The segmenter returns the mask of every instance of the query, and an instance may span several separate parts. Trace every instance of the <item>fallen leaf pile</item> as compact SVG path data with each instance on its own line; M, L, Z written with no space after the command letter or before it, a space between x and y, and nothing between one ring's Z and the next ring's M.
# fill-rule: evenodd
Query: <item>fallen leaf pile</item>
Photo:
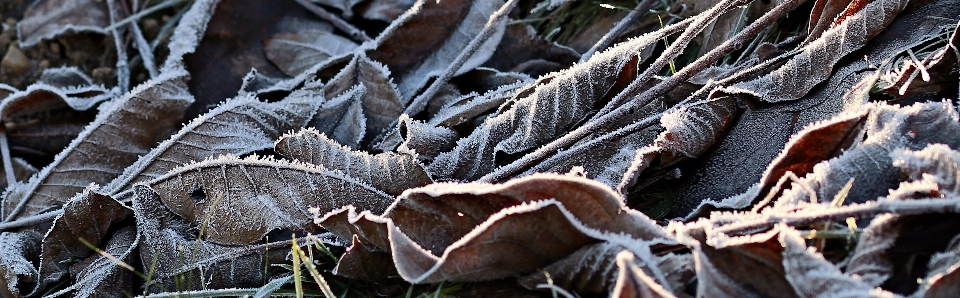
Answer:
M0 139L2 203L0 207L0 297L254 296L283 295L366 296L446 296L781 297L950 296L960 292L960 78L960 0L748 0L592 1L532 0L293 0L271 1L237 0L36 0L5 4L0 68Z

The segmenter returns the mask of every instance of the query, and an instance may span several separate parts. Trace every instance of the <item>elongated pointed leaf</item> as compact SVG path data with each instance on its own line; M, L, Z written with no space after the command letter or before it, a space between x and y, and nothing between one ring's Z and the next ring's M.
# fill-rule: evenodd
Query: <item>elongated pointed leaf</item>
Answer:
M193 98L186 90L185 82L187 73L171 71L136 88L126 95L110 102L100 112L97 117L65 150L58 154L54 162L44 168L27 182L10 188L4 195L3 214L7 220L34 213L52 206L63 204L90 183L106 183L120 175L124 169L150 150L158 141L171 133L179 123L187 107L193 102Z
M273 103L261 102L251 95L243 96L229 100L205 114L193 120L174 135L137 160L137 162L125 169L123 174L104 187L105 191L115 194L124 191L130 190L133 184L149 181L179 166L223 154L243 155L259 150L272 148L274 141L287 131L299 128L305 125L323 101L321 90L306 88L291 93L285 100Z
M346 67L341 70L339 74L328 82L324 89L327 99L342 95L356 85L363 84L364 90L361 99L365 121L367 139L371 138L380 134L386 129L396 123L397 119L403 111L404 107L398 92L390 77L390 71L383 65L370 59L365 55L361 53L355 56Z
M402 16L391 24L374 42L376 46L366 53L370 58L383 64L395 74L399 92L405 104L409 102L431 77L439 76L456 58L481 30L487 22L489 16L503 5L504 1L453 0L440 2L420 0ZM460 74L480 65L492 55L503 34L505 23L500 23L494 35L481 45L479 49L456 73Z
M746 94L767 102L775 102L795 100L803 97L815 86L830 77L833 71L833 67L841 58L862 47L872 38L884 29L905 7L909 1L903 0L882 0L871 2L858 12L850 16L837 26L823 33L821 37L807 45L789 61L774 72L754 80L733 85L725 89L726 92Z
M331 210L350 203L365 210L382 211L393 201L393 197L340 172L309 164L285 162L255 157L241 159L230 155L177 168L149 183L156 190L164 204L174 213L180 216L193 225L206 227L205 240L223 245L245 245L259 240L270 231L279 228L292 229L298 231L317 231L308 208L314 207L323 210Z
M279 154L304 162L321 166L329 169L338 170L392 196L400 195L405 190L426 185L433 182L417 161L414 156L389 152L373 155L360 151L356 151L335 142L316 130L309 128L294 134L285 135L276 142L275 149Z
M458 146L449 152L439 155L429 167L429 171L439 177L472 180L483 176L505 161L495 160L498 154L517 154L537 147L565 133L577 124L592 111L602 105L606 94L616 94L622 86L615 87L620 76L635 76L636 65L632 63L638 51L655 42L655 38L644 35L595 56L586 63L579 64L559 73L530 89L522 88L514 95L513 101L495 115L488 118L469 136L458 141Z
M363 113L362 98L366 91L366 87L362 84L358 84L346 92L324 103L310 121L308 125L313 127L339 143L354 149L359 148L360 144L366 134L366 118Z
M307 31L305 32L283 32L275 34L265 41L264 51L268 59L289 76L296 76L308 69L330 58L352 52L358 45L346 38L336 35L331 32L317 31Z

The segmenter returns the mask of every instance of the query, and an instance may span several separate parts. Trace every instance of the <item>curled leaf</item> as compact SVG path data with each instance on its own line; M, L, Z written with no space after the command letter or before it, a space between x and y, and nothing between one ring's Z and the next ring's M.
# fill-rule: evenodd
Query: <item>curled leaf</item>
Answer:
M105 194L99 192L99 189L88 187L67 202L64 207L64 213L58 217L43 239L40 269L40 287L55 283L68 277L71 267L76 265L77 261L98 255L87 246L83 241L97 247L105 247L110 237L118 237L111 234L111 227L115 228L120 222L130 218L133 214L132 210ZM133 237L132 233L126 237L125 241L132 241Z

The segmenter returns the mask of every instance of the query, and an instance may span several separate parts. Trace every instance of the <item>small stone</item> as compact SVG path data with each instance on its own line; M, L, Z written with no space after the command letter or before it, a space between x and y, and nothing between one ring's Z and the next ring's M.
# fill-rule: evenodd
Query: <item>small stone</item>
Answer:
M32 64L28 57L19 49L18 43L12 43L8 48L7 52L0 62L0 68L2 68L9 73L15 75L21 75L32 69Z
M136 77L136 82L141 83L147 80L147 75L148 74L140 72Z
M146 38L154 38L158 33L160 28L157 20L152 18L144 18L140 23L143 32Z
M104 66L93 69L91 74L92 78L98 83L104 83L109 81L113 79L114 73L114 69L110 67Z
M49 45L49 48L51 52L55 55L59 56L61 52L61 49L59 44L55 42L51 42Z
M50 61L45 59L41 61L40 61L38 65L38 68L43 69L49 68L50 66Z

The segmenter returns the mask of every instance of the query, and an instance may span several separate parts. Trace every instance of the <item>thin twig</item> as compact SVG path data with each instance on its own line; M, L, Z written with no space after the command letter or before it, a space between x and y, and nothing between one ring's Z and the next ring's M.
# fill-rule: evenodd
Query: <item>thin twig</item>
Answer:
M806 1L807 0L790 0L779 5L739 33L735 36L681 70L672 76L624 104L607 113L600 114L595 118L580 127L527 155L480 178L479 181L488 182L497 182L525 169L553 154L564 149L588 135L606 131L612 122L622 121L623 117L629 117L632 110L644 106L654 99L666 93L678 85L717 61L731 51L741 47L748 42L765 27ZM608 138L619 137L643 128L654 120L659 119L658 115L649 117L628 126L632 129L621 129L612 134L608 134ZM728 9L738 0L729 0L715 6L717 8L725 4ZM718 16L724 12L716 9L705 12ZM671 111L688 102L689 99L669 109L663 113ZM632 93L629 86L617 98L624 94ZM658 59L663 65L666 59ZM633 82L642 81L642 76ZM664 67L660 65L657 69Z
M56 210L45 213L30 216L11 221L0 223L0 231L4 231L16 228L26 227L38 224L47 222L52 221L58 216L64 212L63 209Z
M708 10L695 17L693 22L654 62L641 74L596 114L599 118L631 99L634 95L639 93L640 89L658 72L672 61L683 52L684 48L701 32L721 15L735 7L741 5L745 5L753 0L727 0L719 3ZM700 60L709 57L704 55ZM738 49L741 44L737 44ZM737 39L731 39L727 42ZM684 69L690 69L689 66Z
M5 127L0 127L0 155L2 155L2 160L6 177L7 186L10 187L16 183L16 179L14 171L7 138L5 131Z
M372 39L362 31L345 21L341 18L331 13L319 6L314 4L308 0L296 0L299 4L320 18L331 23L336 28L349 35L351 38L360 43L366 42Z
M428 89L414 99L407 107L403 113L409 115L413 115L423 110L427 104L436 94L457 72L476 52L480 47L484 43L496 32L495 28L499 27L500 23L504 22L508 14L517 4L518 0L509 0L498 10L491 15L481 31L460 53L453 62L449 65L441 76L434 80Z
M187 0L171 0L152 6L137 13L121 20L115 22L109 26L104 29L107 31L111 31L116 29L122 26L136 21L148 15L165 8L171 7L182 2L184 2Z
M932 199L904 200L882 200L860 204L844 206L831 209L804 211L800 213L790 213L784 214L780 213L766 214L761 218L745 222L739 222L717 228L714 231L728 235L738 235L754 231L770 228L777 224L785 224L789 226L803 226L828 221L842 220L849 217L860 218L874 216L885 213L892 213L902 216L935 213L960 213L960 199L950 199L934 198Z
M581 62L587 61L591 57L598 51L608 47L621 35L628 25L633 23L636 19L646 12L658 0L643 0L626 16L620 21L591 48L581 56L580 61Z
M118 14L118 8L115 0L108 0L107 3L108 4L109 16L112 25L108 27L110 33L113 37L117 55L117 61L116 66L118 85L122 93L130 90L129 85L130 71L128 63L128 57L126 51L126 44L123 40L116 25Z

